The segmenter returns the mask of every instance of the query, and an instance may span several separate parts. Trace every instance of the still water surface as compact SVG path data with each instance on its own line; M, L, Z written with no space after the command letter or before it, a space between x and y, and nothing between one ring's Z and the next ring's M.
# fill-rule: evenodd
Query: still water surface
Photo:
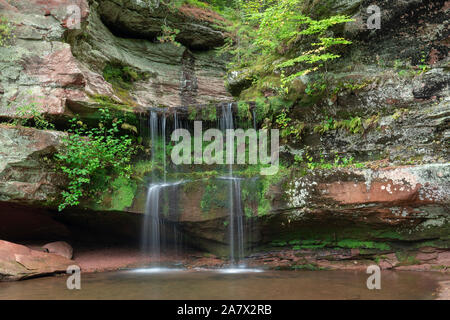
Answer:
M381 290L368 290L366 286L368 275L363 272L335 271L282 271L240 270L216 271L152 270L140 270L90 274L81 274L81 290L68 290L66 286L67 275L52 277L31 279L23 281L0 283L0 299L235 299L239 300L246 299L433 299L439 282L450 278L440 273L413 272L398 272L382 271Z

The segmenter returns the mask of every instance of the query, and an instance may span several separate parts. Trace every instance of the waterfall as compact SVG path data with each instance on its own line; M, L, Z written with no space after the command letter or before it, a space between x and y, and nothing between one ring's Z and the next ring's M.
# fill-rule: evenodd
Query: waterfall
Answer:
M257 131L257 123L256 116L256 112L254 108L251 109L251 110L253 121L253 126L255 131Z
M148 187L146 205L146 209L142 235L142 247L144 252L146 253L150 252L153 258L159 263L160 257L161 241L160 243L161 234L159 214L159 205L160 191L163 187L163 184L153 184Z
M153 164L157 161L156 157L157 151L158 128L158 116L156 112L151 110L149 122L150 131L151 151L151 160ZM155 178L153 175L152 180Z
M169 192L177 194L176 186L184 182L183 181L167 182L166 145L166 128L167 120L165 110L160 118L156 111L150 111L149 127L151 146L151 160L154 164L161 160L163 164L163 170L162 177L157 174L156 170L152 170L151 177L148 187L145 209L145 215L142 229L141 246L143 253L150 254L154 263L159 264L161 255L161 248L167 247L168 240L172 241L177 255L181 249L182 239L175 223L168 225L161 217L161 213L163 206L167 205L170 211L177 211L176 202L171 201ZM160 138L162 141L162 160L157 156L160 148Z
M230 260L232 264L240 261L244 255L244 239L243 216L241 193L241 179L233 176L233 163L228 163L228 176L222 178L229 181L229 188L228 192L229 196L229 224ZM222 115L220 121L220 129L226 133L226 129L234 129L234 125L233 110L232 111L233 104L229 103L226 107L222 105ZM233 144L232 148L234 148L234 141Z
M178 229L177 221L179 213L179 194L177 185L185 182L181 180L173 181L168 180L167 170L171 167L167 162L166 155L166 132L167 128L180 129L185 125L181 120L180 116L175 109L172 116L168 117L168 113L164 110L152 111L149 120L149 127L151 146L151 160L154 168L149 176L144 222L143 222L141 243L143 252L152 256L152 262L158 264L160 261L162 249L168 248L168 243L173 244L172 248L177 254L181 251L182 235ZM245 179L235 176L233 161L230 161L224 168L224 174L220 179L225 180L226 188L228 195L228 206L229 222L228 226L229 254L231 264L236 265L243 259L245 254L244 241L248 240L250 232L244 232L244 209L242 201L242 183ZM226 134L228 129L235 129L236 125L233 112L233 103L221 105L222 113L218 120L218 127ZM183 174L181 168L173 168L173 172L178 176ZM234 152L234 141L224 143ZM173 119L173 124L167 122ZM227 160L233 160L228 155ZM157 169L162 167L163 172ZM254 117L254 125L256 125L255 116ZM159 163L161 167L155 165Z
M172 188L174 193L176 191L175 187L184 181L176 181L178 182L166 183L152 183L149 185L147 193L146 208L141 241L143 253L150 253L154 262L159 263L161 251L161 247L165 247L165 242L168 236L174 243L174 247L178 253L180 247L181 241L178 230L175 224L171 228L165 225L164 221L160 217L161 208L164 203L164 197L162 197L162 191L167 191Z
M164 182L166 182L167 173L166 166L166 113L164 110L162 117L161 132L162 136L163 148L163 170Z

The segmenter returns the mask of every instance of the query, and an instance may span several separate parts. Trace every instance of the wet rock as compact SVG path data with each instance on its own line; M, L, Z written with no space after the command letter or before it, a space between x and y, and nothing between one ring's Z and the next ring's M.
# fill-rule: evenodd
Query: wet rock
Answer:
M24 246L1 240L0 241L0 281L20 280L36 276L49 275L51 274L65 272L69 266L75 262L59 255L33 250Z
M72 259L73 255L73 249L67 242L63 241L59 241L55 242L52 242L44 245L42 248L45 249L50 253L56 254L64 257L68 259Z

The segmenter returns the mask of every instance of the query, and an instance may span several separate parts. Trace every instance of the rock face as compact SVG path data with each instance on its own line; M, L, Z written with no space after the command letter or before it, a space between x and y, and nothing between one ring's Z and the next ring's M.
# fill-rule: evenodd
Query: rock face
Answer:
M303 228L305 237L312 233L317 237L329 235L329 229L333 229L334 238L356 238L369 240L386 239L411 241L433 239L448 241L449 229L449 179L450 165L433 164L421 166L385 168L376 170L352 170L318 171L313 174L293 179L287 183L284 192L286 201L275 205L275 210L280 213L271 217L262 231L262 236L270 237L270 228L280 236L284 232L288 233L292 231L301 237ZM281 229L276 229L275 224L279 225ZM327 220L327 227L322 225Z
M223 45L225 40L224 32L217 26L224 25L225 19L213 11L205 10L187 5L182 5L179 9L159 1L143 1L121 0L119 1L99 0L99 10L102 21L114 31L121 35L131 35L152 40L162 34L161 26L166 26L170 28L180 30L175 39L188 47L194 49L204 49L217 47Z
M64 133L55 131L44 131L31 128L17 127L13 127L6 125L0 125L0 201L23 204L38 204L43 205L47 203L60 192L58 186L64 184L64 178L54 172L50 166L45 162L46 156L50 158L57 150L60 145L60 140Z
M213 51L191 51L190 47L180 46L170 43L156 43L150 40L121 37L111 31L102 21L108 15L116 19L114 14L109 11L111 6L117 7L117 3L112 1L102 1L97 5L94 1L86 24L83 28L83 32L70 34L68 38L72 46L72 50L78 60L82 61L89 69L101 74L106 64L119 62L125 66L131 67L150 76L146 79L136 82L133 89L129 92L131 104L144 107L175 106L185 106L193 104L205 104L212 102L231 100L231 96L226 92L223 80L225 72L225 66L222 58L216 56ZM161 22L145 15L140 17L138 22L128 16L134 28L142 28L147 30L150 23L156 29L161 30ZM200 33L186 32L195 35ZM135 2L123 1L129 4ZM139 12L149 12L143 9ZM113 23L116 27L121 24Z
M210 50L192 54L189 49L201 47L212 48L223 42L224 36L222 32L206 26L211 24L210 20L204 23L200 18L204 12L187 8L183 11L176 10L167 18L187 27L180 32L180 41L190 47L178 46L167 43L156 44L151 40L139 40L116 36L103 24L102 20L114 25L116 34L119 27L123 28L121 35L127 34L139 35L139 30L156 30L160 33L167 12L161 7L155 16L145 14L135 19L129 16L136 11L129 11L136 6L136 1L92 1L89 5L86 0L54 2L30 1L0 2L2 13L11 23L15 37L8 45L0 47L1 84L0 105L0 116L12 118L18 117L17 108L34 103L43 114L54 117L71 116L76 113L93 113L91 109L101 106L94 97L107 96L121 104L134 108L154 106L175 106L231 99L223 84L224 64ZM102 73L105 65L119 63L152 76L134 84L133 88L118 92L103 78ZM72 26L72 17L70 9L74 4L80 8L80 24ZM129 18L132 26L114 21L122 18ZM187 79L187 70L196 73L192 80ZM190 99L184 99L186 90ZM186 64L190 64L190 68L186 69ZM149 12L143 8L141 12Z
M73 265L74 261L70 260L59 255L32 250L24 246L1 240L0 241L0 280L4 281L25 279L36 276L45 275L66 271L68 266Z
M83 102L88 100L85 90L87 83L86 78L81 71L80 66L71 53L70 45L63 43L64 30L64 22L67 17L67 6L77 4L81 9L81 20L86 19L88 12L87 1L81 0L60 2L24 1L4 2L0 3L2 13L12 25L15 38L6 46L0 47L0 63L1 67L0 80L4 92L0 97L0 116L17 117L17 108L34 102L39 105L39 110L48 115L54 115L72 114L68 108L69 102Z
M45 245L41 247L45 249L50 253L51 253L59 255L68 259L72 259L73 255L73 249L67 242L63 241L59 241L55 242L52 242Z

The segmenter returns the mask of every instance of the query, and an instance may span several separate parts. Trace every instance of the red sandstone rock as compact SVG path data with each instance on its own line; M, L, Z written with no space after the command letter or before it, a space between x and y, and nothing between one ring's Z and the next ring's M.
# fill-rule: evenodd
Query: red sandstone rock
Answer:
M19 280L39 275L47 275L60 272L65 272L69 266L75 262L59 255L33 250L25 246L1 240L0 241L0 281Z
M44 245L43 248L48 250L49 253L53 253L64 257L68 259L72 259L73 255L73 249L67 242L63 241L57 241L59 242L55 242L49 243Z

